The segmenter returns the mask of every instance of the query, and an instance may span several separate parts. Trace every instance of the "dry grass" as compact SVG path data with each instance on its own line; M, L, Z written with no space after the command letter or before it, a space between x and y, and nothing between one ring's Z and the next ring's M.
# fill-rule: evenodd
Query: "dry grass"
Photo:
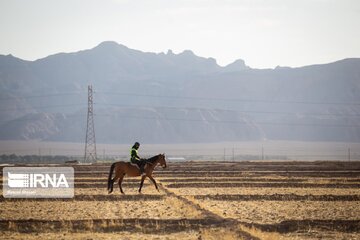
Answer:
M142 233L130 232L102 233L91 232L81 233L70 233L66 232L54 233L44 233L28 234L13 232L0 232L1 239L11 239L18 240L22 239L33 240L41 239L48 240L56 239L71 240L80 240L84 239L89 240L112 240L116 239L127 240L135 240L140 239L157 240L161 239L166 240L196 240L200 239L207 240L216 240L220 239L235 240L242 240L229 230L218 228L213 229L203 229L199 231L192 231L192 230L180 232L172 233L146 234ZM348 240L355 240L360 239L360 233L348 233L326 232L315 232L297 233L283 234L263 232L255 228L251 228L241 227L240 229L250 233L250 234L263 240L304 240L302 239L311 240L325 239Z
M225 228L212 228L208 229L201 229L200 234L201 232L201 239L208 240L220 240L218 239L227 240L241 240L242 238L236 234L236 233Z
M106 188L75 188L74 194L77 195L108 195L108 192ZM164 195L164 192L160 191L160 192L155 189L156 188L151 185L147 185L142 188L142 194L145 195L149 194L154 195ZM138 190L138 188L131 187L133 188L123 186L122 188L126 195L139 195ZM118 184L114 185L114 189L113 193L110 194L119 196L123 195L120 192L118 185L116 185Z
M102 233L95 233L91 232L83 233L69 233L65 232L55 233L25 234L13 232L0 232L1 239L11 239L18 240L23 239L32 240L36 240L40 239L45 240L59 239L68 240L84 240L82 239L91 240L114 240L118 239L125 240L136 240L140 239L157 240L159 239L176 240L180 239L185 240L195 240L199 239L200 233L197 231L192 231L190 230L188 231L173 233L146 234L142 233L130 232Z
M281 240L290 239L290 238L280 234L279 233L271 232L264 232L258 229L253 227L251 228L243 226L240 225L239 228L244 231L249 233L253 236L258 238L262 240ZM291 239L295 239L293 238L291 238Z
M230 188L222 188L216 187L218 188L173 188L170 190L179 195L211 195L220 194L218 195L227 194L231 194L254 195L261 195L284 194L311 195L360 195L360 188L348 188L344 189L340 188L250 188L246 187L242 188L238 187Z
M223 201L195 198L198 195L288 195L286 194L323 196L330 195L360 195L360 188L330 188L252 187L166 188L172 182L176 183L189 181L200 184L216 180L223 183L240 182L259 182L266 183L268 179L284 182L296 181L306 183L327 184L339 183L343 184L360 182L359 176L351 174L350 178L338 176L324 175L324 178L295 176L291 177L281 176L273 172L261 176L248 172L239 172L232 175L219 177L208 177L189 175L185 172L183 177L171 177L171 170L167 177L156 177L157 182L162 184L165 188L159 192L147 181L143 188L143 195L138 195L138 179L134 178L125 182L133 184L122 186L127 195L121 195L117 184L114 184L114 193L108 196L106 186L106 178L84 173L76 177L76 183L82 183L75 188L75 200L6 200L0 201L0 220L13 220L7 227L8 231L0 232L1 239L138 239L186 239L241 239L241 232L246 232L255 237L266 240L301 239L360 239L360 233L355 231L348 233L332 231L318 230L311 225L296 231L286 233L266 232L262 224L275 224L287 220L319 219L330 220L360 220L360 201L305 201L284 199L275 201L250 201L241 201L237 200ZM18 233L27 228L15 220L28 220L32 224L30 219L46 221L30 233ZM235 163L218 163L219 169L211 163L210 171L231 167ZM124 228L125 220L135 220L126 226L134 227L134 232ZM48 224L51 220L60 221L62 226ZM157 219L153 225L146 226L146 221L150 222ZM180 229L171 223L172 221L180 224ZM250 227L250 223L256 223L258 228ZM206 171L208 163L201 163ZM187 166L201 164L194 162ZM90 219L96 219L101 221L97 223ZM214 224L213 219L221 219ZM139 219L147 220L140 224ZM80 220L85 223L79 225Z
M285 220L320 219L331 219L354 220L359 219L360 213L360 202L341 202L291 201L233 201L229 202L225 201L199 200L192 200L194 201L204 208L209 210L225 218L234 218L244 222L253 222L265 224L266 223L278 223Z
M10 220L21 219L44 219L48 220L77 219L101 219L138 218L165 219L188 218L195 218L200 217L201 213L195 209L194 209L175 199L169 198L164 198L164 200L152 201L66 201L44 201L40 202L28 200L29 201L13 201L15 202L6 201L1 203L0 219L6 219Z

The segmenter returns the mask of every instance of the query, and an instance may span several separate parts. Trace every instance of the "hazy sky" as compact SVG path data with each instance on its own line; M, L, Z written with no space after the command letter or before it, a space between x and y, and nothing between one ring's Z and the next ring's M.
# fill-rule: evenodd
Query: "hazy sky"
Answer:
M360 0L57 0L0 0L0 54L12 54L23 59L32 60L60 52L71 52L91 48L106 40L112 40L138 50L153 52L165 52L171 48L176 54L190 48L197 55L216 58L220 65L226 65L239 58L244 59L248 66L260 68L280 66L298 66L329 62L349 57L360 57Z

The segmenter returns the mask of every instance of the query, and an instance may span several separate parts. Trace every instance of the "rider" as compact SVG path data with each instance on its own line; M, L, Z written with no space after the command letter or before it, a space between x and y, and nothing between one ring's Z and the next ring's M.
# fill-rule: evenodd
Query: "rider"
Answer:
M137 164L139 166L141 175L145 175L144 167L145 163L145 161L144 161L140 158L138 154L138 150L140 146L140 144L139 142L135 142L135 143L131 149L130 153L131 157L130 161L132 162L130 163Z

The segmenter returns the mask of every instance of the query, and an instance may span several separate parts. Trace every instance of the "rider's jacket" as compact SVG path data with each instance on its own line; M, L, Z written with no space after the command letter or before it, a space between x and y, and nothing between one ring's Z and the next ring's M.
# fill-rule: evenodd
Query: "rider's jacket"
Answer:
M138 150L134 148L133 147L130 151L130 157L131 155L130 161L133 163L135 163L140 160L140 157L138 155Z

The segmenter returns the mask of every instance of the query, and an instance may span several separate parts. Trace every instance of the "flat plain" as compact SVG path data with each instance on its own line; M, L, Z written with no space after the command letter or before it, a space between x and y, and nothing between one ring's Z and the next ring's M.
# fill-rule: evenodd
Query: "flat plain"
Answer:
M320 161L240 161L236 162L212 161L191 161L187 162L169 162L166 169L157 168L153 175L160 187L159 193L149 180L145 181L142 194L137 193L140 178L125 178L123 188L126 194L122 195L116 183L112 194L107 193L107 180L110 164L72 165L75 170L75 196L71 199L16 199L0 198L0 235L2 239L180 239L360 239L360 162Z

